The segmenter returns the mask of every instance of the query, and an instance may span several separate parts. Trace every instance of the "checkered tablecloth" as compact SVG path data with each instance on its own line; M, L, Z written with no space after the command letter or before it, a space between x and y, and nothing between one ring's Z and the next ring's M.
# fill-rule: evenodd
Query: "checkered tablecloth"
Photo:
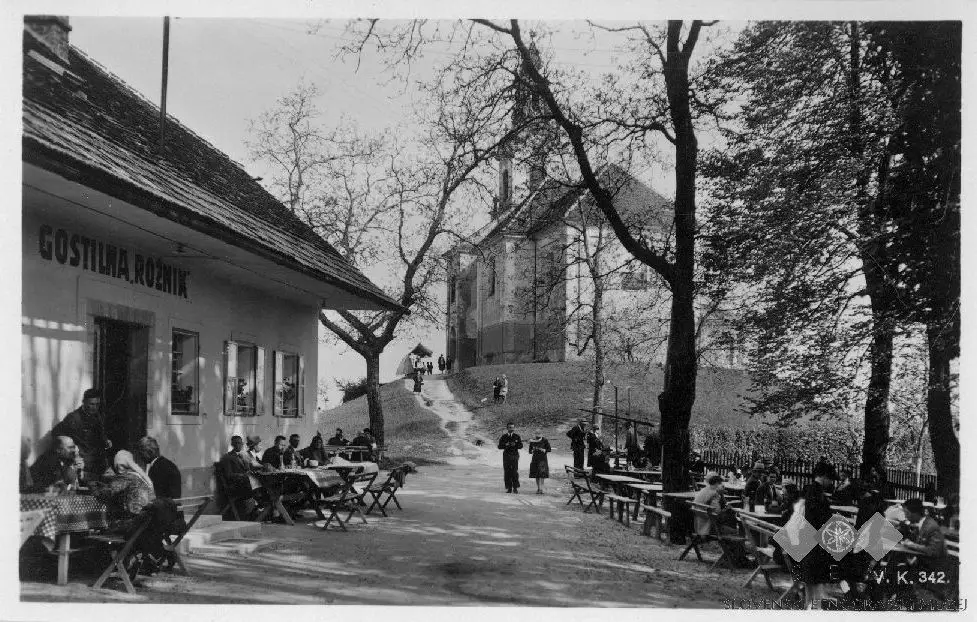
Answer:
M33 534L54 541L59 533L106 529L110 518L107 506L90 495L71 494L67 495L49 496L38 494L21 494L20 511L41 510L45 512L44 518L35 530Z

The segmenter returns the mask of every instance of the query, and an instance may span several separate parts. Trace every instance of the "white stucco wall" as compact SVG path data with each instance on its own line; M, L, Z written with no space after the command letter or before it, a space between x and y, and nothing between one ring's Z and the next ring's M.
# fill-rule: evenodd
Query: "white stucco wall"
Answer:
M147 432L158 439L163 454L175 461L184 473L186 489L199 490L208 487L211 465L227 448L231 434L259 434L268 446L276 434L300 433L305 446L318 427L316 405L318 300L272 282L260 289L215 270L212 258L180 258L149 233L83 208L75 208L26 190L23 219L22 384L21 439L31 462L46 448L53 425L78 406L93 377L93 314L109 305L129 309L149 325ZM39 250L40 225L59 227L134 251L162 258L172 266L189 271L188 299L41 257ZM252 342L265 349L264 390L264 414L256 417L223 416L223 344L231 339ZM194 416L170 415L171 331L174 327L197 332L200 339L200 415ZM296 420L272 415L274 359L276 349L304 355L304 416Z

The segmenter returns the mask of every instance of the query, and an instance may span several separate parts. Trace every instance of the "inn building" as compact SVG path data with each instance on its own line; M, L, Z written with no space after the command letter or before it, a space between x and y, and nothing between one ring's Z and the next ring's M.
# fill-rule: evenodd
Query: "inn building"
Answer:
M62 16L27 17L23 37L22 237L22 399L21 436L23 457L31 464L49 446L52 426L81 404L82 393L91 386L101 390L106 427L115 448L131 448L145 434L158 438L162 454L175 461L183 474L186 495L210 490L213 464L227 449L230 435L259 434L268 445L276 434L300 433L305 444L321 425L316 410L318 312L322 309L396 309L395 304L229 157L170 116L162 127L159 109L69 42L70 23Z

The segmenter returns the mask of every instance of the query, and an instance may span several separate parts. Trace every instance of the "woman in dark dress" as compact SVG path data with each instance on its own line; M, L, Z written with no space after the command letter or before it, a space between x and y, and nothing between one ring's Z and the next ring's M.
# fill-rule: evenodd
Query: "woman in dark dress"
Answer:
M797 573L795 578L805 583L805 608L819 607L824 597L825 586L832 582L832 575L831 566L836 563L829 553L821 546L815 546L802 560L799 564L793 564L793 570ZM819 531L829 520L833 513L824 489L819 483L813 483L804 487L801 495L804 505L804 518L814 529Z
M543 494L543 480L549 477L549 470L547 456L546 454L552 450L549 441L541 435L540 431L536 431L534 436L529 443L529 452L531 456L531 461L529 469L529 478L535 478L537 485L537 494Z

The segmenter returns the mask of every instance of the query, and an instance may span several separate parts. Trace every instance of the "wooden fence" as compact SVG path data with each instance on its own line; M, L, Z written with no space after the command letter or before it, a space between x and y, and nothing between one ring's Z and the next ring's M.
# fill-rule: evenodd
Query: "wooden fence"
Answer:
M917 484L917 474L913 471L886 469L887 479L896 498L903 499L922 496L925 489L930 486L936 486L937 475L921 474ZM721 472L752 465L764 457L758 452L725 452L706 450L700 456L708 469ZM774 463L780 470L782 477L792 479L801 487L813 482L812 470L816 462L799 460L779 460ZM856 479L861 477L860 466L843 463L833 463L832 465L839 474L844 470L849 470Z

